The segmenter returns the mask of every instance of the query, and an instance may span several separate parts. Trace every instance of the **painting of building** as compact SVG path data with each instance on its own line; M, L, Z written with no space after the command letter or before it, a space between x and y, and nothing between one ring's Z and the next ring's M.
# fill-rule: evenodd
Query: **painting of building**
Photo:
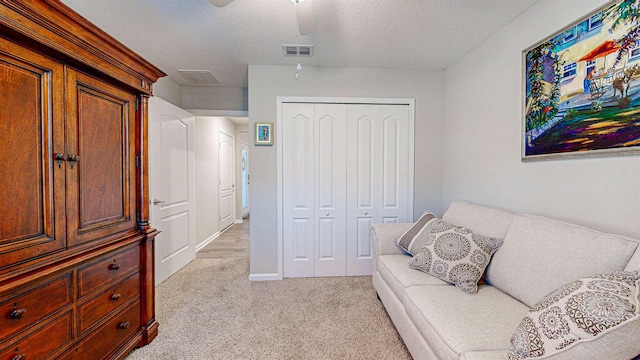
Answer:
M523 158L530 159L570 155L614 155L640 150L640 56L640 20L637 1L620 1L603 8L524 52L525 86Z

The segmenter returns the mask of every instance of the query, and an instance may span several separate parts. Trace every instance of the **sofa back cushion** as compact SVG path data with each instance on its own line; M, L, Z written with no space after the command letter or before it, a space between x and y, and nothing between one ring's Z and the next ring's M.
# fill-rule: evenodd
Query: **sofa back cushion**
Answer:
M627 271L631 271L640 270L640 244L631 259L627 264L627 265L625 269Z
M504 239L508 229L514 219L515 215L506 211L463 202L452 202L449 208L443 216L443 220L453 225L467 228L478 234L490 237Z
M495 254L487 270L487 282L493 285L531 307L539 300L553 290L568 282L595 274L624 270L638 246L635 240L619 236L599 232L575 225L546 218L529 215L517 215L508 230L503 245Z

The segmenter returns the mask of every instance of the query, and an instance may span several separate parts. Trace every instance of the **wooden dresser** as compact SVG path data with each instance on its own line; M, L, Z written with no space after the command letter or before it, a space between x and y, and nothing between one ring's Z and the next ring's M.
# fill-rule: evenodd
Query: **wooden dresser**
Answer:
M158 325L154 313L154 238L157 233L148 223L147 100L151 93L151 84L165 74L56 0L3 1L0 8L0 360L71 359L121 359L134 347L148 344L157 334Z

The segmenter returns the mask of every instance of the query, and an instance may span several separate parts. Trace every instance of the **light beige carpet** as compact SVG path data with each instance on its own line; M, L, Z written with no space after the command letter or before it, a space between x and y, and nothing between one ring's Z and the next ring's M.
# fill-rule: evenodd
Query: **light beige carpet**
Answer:
M249 268L248 259L197 259L157 287L156 318L160 324L159 335L150 345L133 351L126 360L203 359L412 359L378 299L369 277L312 278L265 282L248 282Z

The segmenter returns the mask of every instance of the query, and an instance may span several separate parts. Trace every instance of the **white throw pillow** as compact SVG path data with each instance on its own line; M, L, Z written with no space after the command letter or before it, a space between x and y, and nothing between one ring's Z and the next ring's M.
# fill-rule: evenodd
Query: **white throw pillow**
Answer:
M631 272L616 272L608 274L599 274L571 282L551 292L532 307L528 315L524 318L511 339L511 346L509 352L509 359L516 360L535 358L542 359L553 357L572 359L631 359L640 353L640 323L639 304L640 270Z
M476 294L479 281L493 254L502 244L504 240L476 234L466 228L454 226L440 219L431 220L430 232L423 245L409 262L409 267L420 270L447 282L451 283L468 294Z

